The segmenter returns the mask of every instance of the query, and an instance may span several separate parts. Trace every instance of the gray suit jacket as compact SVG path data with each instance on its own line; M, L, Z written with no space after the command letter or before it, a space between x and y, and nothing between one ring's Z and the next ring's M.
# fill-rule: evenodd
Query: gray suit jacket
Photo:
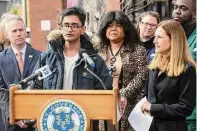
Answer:
M9 93L8 91L10 84L15 84L32 74L32 72L39 57L41 53L41 52L34 49L27 45L25 56L24 64L23 75L20 74L20 72L15 55L12 49L12 48L5 49L4 51L0 53L0 131L30 131L33 129L20 129L19 127L15 126L10 126L8 122L9 110L8 106L9 98Z

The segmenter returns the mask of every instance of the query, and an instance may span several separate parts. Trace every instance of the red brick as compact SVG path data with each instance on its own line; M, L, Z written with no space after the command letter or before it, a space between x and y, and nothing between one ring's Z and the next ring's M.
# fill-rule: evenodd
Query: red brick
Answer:
M58 17L60 13L62 10L63 0L32 0L28 1L30 2L30 20L31 38L31 43L33 47L41 51L46 50L47 48L47 44L46 35L49 33L45 31L41 31L41 20L50 20L51 22L51 29L52 29L56 28L57 24Z

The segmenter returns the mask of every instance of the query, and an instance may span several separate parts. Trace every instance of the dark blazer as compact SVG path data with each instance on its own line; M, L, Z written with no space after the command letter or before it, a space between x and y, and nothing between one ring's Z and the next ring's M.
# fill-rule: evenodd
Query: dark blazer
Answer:
M148 65L154 57L155 53L155 46L153 42L154 41L154 37L150 39L150 40L143 42L145 49L146 47L147 55L147 59Z
M32 74L32 72L39 57L41 52L38 51L34 49L29 46L27 46L25 56L24 64L23 75L21 76L17 62L15 55L12 49L10 48L6 49L2 52L0 54L0 131L28 131L24 129L19 129L19 127L15 126L10 126L8 123L8 110L9 112L8 104L9 100L8 89L10 84L15 84L19 82L21 80L27 77ZM29 131L33 130L32 128L31 130L27 130Z
M148 97L147 95L148 100L151 104L151 107L150 112L151 116L154 116L153 122L149 131L187 131L186 118L188 116L191 114L194 108L196 97L196 71L194 67L187 63L184 72L179 75L180 76L174 77L169 77L164 73L163 73L158 76L158 74L159 70L151 70L149 71L148 82L148 90Z

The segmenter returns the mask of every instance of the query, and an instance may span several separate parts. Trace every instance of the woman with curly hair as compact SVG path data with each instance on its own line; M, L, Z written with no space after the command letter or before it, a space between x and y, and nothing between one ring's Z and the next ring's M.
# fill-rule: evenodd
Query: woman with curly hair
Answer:
M121 131L129 131L133 130L131 126L128 121L128 117L135 105L142 96L141 92L144 86L146 78L147 71L146 64L147 66L146 55L146 50L141 43L139 35L135 27L129 19L123 12L119 11L111 11L106 14L101 21L98 35L99 34L101 41L101 50L100 55L104 58L105 62L109 69L109 71L113 78L113 88L119 88L119 103L120 109L122 113L120 128ZM110 127L108 123L108 130L115 130L112 125Z

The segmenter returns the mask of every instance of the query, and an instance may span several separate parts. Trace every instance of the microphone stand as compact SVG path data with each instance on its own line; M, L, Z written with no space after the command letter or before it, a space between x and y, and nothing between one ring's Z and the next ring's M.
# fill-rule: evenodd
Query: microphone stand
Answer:
M85 63L84 68L91 74L99 80L99 81L102 85L105 91L106 90L107 90L105 85L99 77L88 68L88 65L86 60L84 60ZM116 129L114 125L113 127L114 131L116 131ZM105 123L105 121L103 122ZM107 124L103 124L105 125Z
M86 60L84 59L85 64L84 67L87 71L91 74L98 80L99 80L99 81L102 85L104 89L104 90L108 90L107 89L105 85L99 77L88 68L88 65Z

